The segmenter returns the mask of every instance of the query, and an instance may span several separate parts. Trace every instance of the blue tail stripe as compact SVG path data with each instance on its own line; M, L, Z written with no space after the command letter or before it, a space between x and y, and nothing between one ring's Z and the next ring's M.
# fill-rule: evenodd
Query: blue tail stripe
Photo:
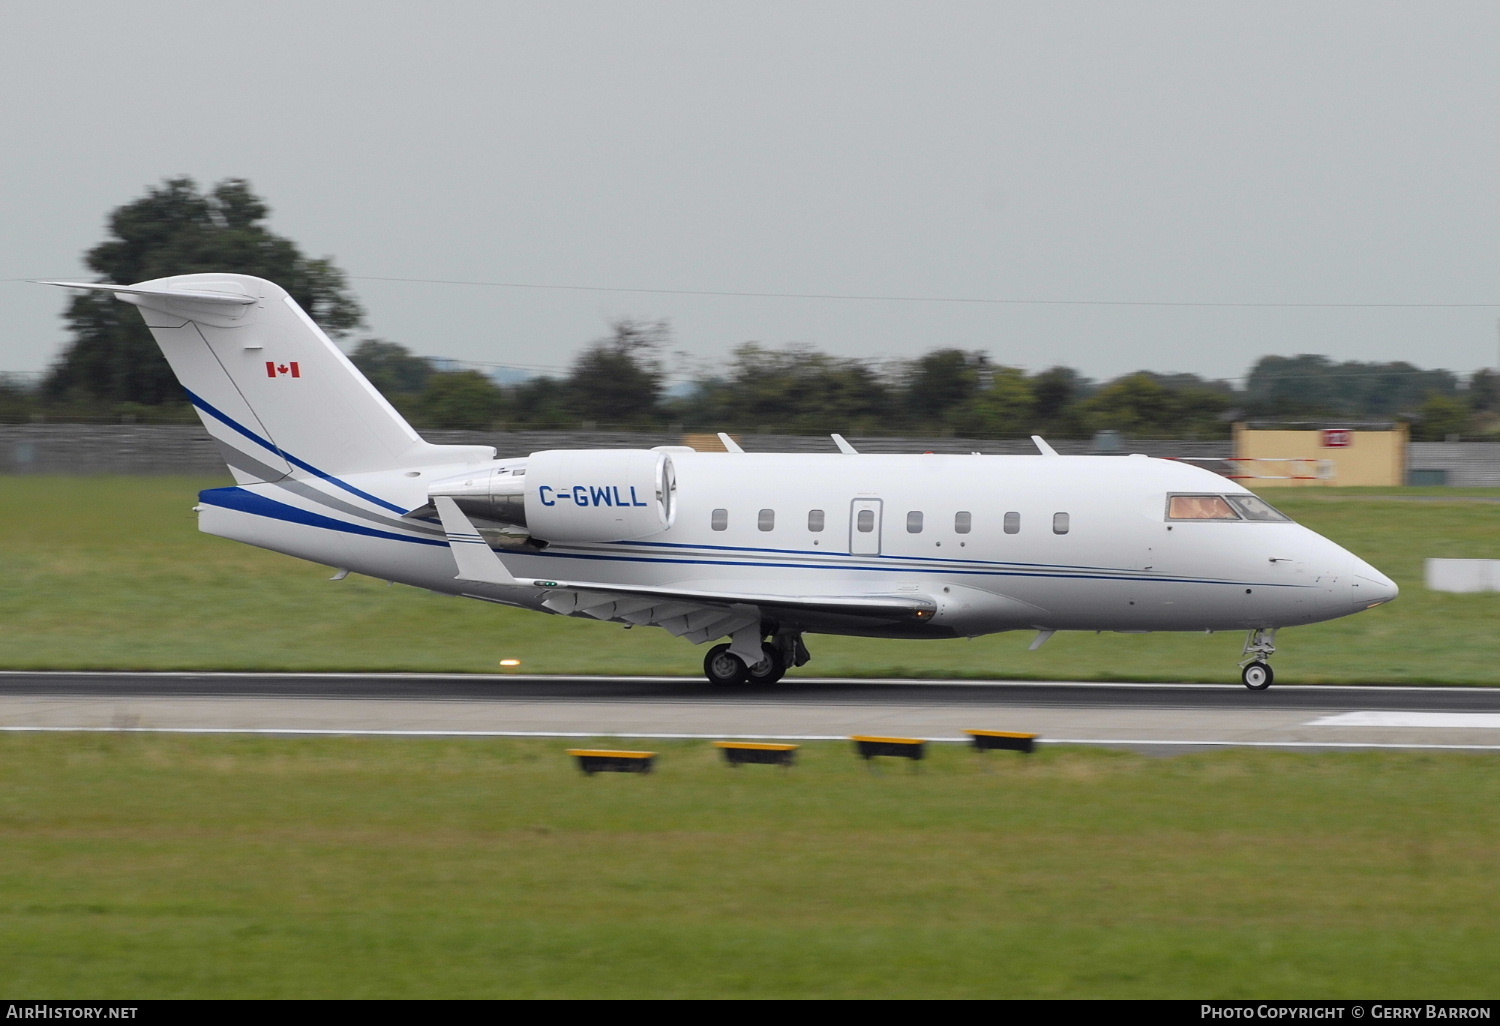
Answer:
M233 419L190 390L185 390L194 405L250 440L279 455L289 463L318 477L350 493L403 516L407 510L362 490L301 460Z
M206 490L199 493L200 501L214 506L284 521L365 536L448 548L448 542L394 533L347 522L276 501L240 487L226 487Z

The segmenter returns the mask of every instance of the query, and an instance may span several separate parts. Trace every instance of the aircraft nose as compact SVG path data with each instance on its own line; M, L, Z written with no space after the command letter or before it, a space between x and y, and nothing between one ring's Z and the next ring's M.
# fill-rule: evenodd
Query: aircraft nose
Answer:
M1351 582L1353 595L1356 601L1366 608L1394 600L1399 594L1399 587L1391 579L1369 564L1356 558Z
M1356 575L1360 597L1367 600L1372 605L1393 601L1399 594L1399 587L1385 575L1376 571L1372 574L1361 573Z

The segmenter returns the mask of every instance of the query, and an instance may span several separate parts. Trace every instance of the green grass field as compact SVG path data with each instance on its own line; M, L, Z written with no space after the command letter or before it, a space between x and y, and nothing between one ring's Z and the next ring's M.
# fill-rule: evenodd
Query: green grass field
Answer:
M225 483L214 479L0 477L0 668L496 671L500 658L521 658L525 672L698 674L704 651L661 632L516 611L355 577L333 584L322 567L197 533L192 509L198 489ZM1500 558L1500 504L1463 500L1486 492L1350 489L1281 491L1271 498L1299 520L1353 550L1392 576L1404 590L1399 602L1358 616L1283 632L1276 664L1279 681L1500 684L1500 595L1447 595L1428 592L1422 585L1422 560L1431 556ZM1025 651L1033 635L1020 632L971 641L906 642L810 636L814 660L802 674L1147 680L1236 680L1241 634L1059 635L1037 653Z
M870 773L844 744L807 745L796 769L725 768L705 743L663 742L657 774L580 776L557 741L205 738L105 734L0 736L0 991L15 999L78 997L1169 997L1216 998L1493 997L1500 983L1500 778L1493 757L1455 754L1219 752L1168 759L1078 749L978 757L956 746L939 747L918 773L896 765Z

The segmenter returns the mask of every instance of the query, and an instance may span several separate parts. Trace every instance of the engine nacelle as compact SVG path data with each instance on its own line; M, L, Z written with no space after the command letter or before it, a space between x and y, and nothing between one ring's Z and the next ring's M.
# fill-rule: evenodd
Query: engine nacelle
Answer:
M670 527L675 515L676 483L672 462L668 453L648 450L552 450L533 453L526 461L524 503L527 527L533 537L550 542L597 542L637 539L660 533Z

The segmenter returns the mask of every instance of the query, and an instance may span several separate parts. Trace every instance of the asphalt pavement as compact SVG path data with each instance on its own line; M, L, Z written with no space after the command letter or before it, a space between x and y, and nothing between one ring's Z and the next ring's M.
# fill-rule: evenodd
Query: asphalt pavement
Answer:
M839 737L868 733L958 740L966 728L1035 732L1048 741L1150 746L1255 745L1307 747L1386 746L1500 748L1500 689L1276 685L1262 693L1229 684L1160 684L792 678L770 687L715 688L696 678L414 674L45 673L0 671L0 730L114 729L133 730L595 736Z

